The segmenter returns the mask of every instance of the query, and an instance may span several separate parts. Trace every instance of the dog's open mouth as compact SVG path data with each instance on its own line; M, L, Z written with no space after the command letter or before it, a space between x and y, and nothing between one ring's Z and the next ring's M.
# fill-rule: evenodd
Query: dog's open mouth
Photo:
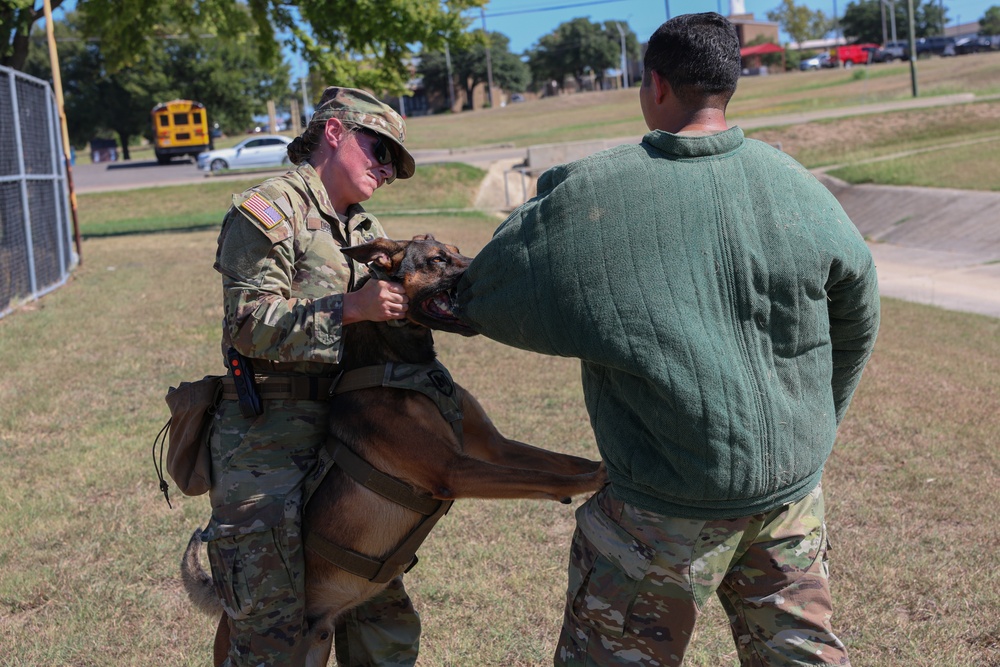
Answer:
M421 307L424 312L434 318L447 321L457 321L460 319L454 314L455 303L453 290L449 290L437 293L422 302Z
M457 305L455 287L451 289L438 292L419 302L418 315L413 320L430 328L457 333L468 336L475 335L474 330L461 318L456 313Z

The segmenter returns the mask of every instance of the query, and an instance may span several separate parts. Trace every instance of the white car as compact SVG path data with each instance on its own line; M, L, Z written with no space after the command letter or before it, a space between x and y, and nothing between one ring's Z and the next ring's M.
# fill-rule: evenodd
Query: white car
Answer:
M831 67L829 52L822 52L812 57L801 61L799 67L801 71L816 70Z
M287 156L287 145L293 140L289 137L278 135L255 135L242 141L233 147L208 151L199 154L197 160L198 169L216 171L227 169L236 169L286 165L290 163Z

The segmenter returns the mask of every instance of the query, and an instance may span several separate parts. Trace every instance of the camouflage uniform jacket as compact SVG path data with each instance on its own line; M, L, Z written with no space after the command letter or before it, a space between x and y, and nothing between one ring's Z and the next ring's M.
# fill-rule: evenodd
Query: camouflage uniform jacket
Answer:
M345 218L336 213L320 177L310 164L304 164L294 171L266 181L234 197L220 233L215 267L223 276L224 306L223 355L230 346L253 360L256 373L333 376L341 356L343 295L354 287L354 275L363 268L341 253L340 249L385 235L379 222L359 205L350 207Z

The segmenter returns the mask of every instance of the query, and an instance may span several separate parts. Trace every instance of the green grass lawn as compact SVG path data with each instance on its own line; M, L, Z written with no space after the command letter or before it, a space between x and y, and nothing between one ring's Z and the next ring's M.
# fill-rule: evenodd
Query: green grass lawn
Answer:
M232 196L260 183L264 175L235 180L208 180L204 183L111 192L87 193L77 196L81 235L88 237L167 231L187 231L219 226L231 202ZM471 206L484 172L467 164L430 164L420 168L420 178L399 180L390 187L379 190L370 202L364 205L377 216L387 212L401 215L411 211L430 209L463 209Z
M4 665L148 665L199 665L208 661L214 622L189 608L177 579L177 563L190 532L208 519L207 498L178 498L170 511L159 494L149 452L153 437L167 416L163 395L176 382L221 372L219 278L212 270L216 232L209 230L166 234L134 234L89 238L84 245L86 261L65 287L0 320L0 508L0 638ZM886 300L880 339L826 471L836 605L834 623L860 666L881 667L919 665L995 665L1000 658L1000 568L994 547L1000 536L994 513L1000 459L995 420L1000 398L1000 320ZM459 501L421 550L421 563L406 579L424 622L421 665L549 665L560 620L573 507L538 501ZM513 350L487 340L438 334L438 352L457 380L476 394L502 432L525 441L579 455L597 455L582 400L577 363ZM429 231L475 255L497 223L483 217L389 217L382 222L398 238ZM732 667L736 662L721 607L711 602L686 665Z

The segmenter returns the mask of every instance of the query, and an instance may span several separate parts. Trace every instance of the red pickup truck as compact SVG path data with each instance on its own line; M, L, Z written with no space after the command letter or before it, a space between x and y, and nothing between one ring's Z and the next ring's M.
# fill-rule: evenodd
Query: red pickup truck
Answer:
M833 67L838 67L842 66L848 68L855 64L867 64L870 62L875 62L875 56L878 52L880 48L877 44L869 43L862 43L851 45L839 46L830 50L831 63Z

